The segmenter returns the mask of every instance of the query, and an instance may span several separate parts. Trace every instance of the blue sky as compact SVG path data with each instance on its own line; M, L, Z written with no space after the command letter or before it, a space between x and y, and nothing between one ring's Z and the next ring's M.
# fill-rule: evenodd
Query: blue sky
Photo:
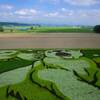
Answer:
M93 25L100 24L100 0L0 0L0 21L14 22L31 23L36 23L53 24L59 24L76 25Z

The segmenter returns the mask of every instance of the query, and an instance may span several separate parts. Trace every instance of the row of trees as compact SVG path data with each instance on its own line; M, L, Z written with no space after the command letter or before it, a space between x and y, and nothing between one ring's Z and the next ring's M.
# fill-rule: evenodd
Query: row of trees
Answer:
M100 25L96 25L93 30L95 33L100 33Z

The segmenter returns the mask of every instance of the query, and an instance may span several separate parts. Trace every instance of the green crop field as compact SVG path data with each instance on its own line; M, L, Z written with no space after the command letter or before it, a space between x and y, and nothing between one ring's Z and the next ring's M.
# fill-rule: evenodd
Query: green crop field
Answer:
M14 50L0 50L0 100L100 100L100 53L100 49L18 49Z
M32 28L34 29L29 31L32 32L37 32L50 33L55 32L59 33L60 32L64 33L69 32L93 32L92 29L79 27L39 27L37 28Z
M10 33L8 32L13 33L71 33L69 32L74 33L93 33L93 27L83 27L79 26L81 27L75 26L77 27L73 26L58 26L60 27L56 26L58 27L54 26L55 27L51 26L39 26L41 27L37 26L11 26L13 27L8 26L4 26L3 28L3 30L4 28L3 33Z

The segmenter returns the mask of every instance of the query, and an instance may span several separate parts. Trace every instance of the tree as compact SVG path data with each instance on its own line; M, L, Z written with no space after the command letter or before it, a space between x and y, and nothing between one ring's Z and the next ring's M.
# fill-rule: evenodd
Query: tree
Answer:
M13 29L10 29L10 32L13 32Z
M30 30L33 30L35 28L32 26L31 25Z
M4 30L2 26L0 26L0 32L4 32Z
M96 33L100 33L100 25L96 25L96 27L95 25L93 31Z

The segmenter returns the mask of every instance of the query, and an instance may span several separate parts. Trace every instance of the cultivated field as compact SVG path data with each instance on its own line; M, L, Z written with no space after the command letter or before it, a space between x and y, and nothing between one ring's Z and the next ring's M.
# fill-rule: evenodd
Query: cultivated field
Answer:
M0 50L0 99L3 100L85 100L99 100L100 98L100 49L18 49L14 50Z
M9 26L4 26L3 28L3 32L6 33L10 33L8 32L13 33L71 33L69 32L73 33L71 32L76 33L93 33L93 27L87 27L83 26L85 27L79 26L81 27L77 26L58 26L60 27L56 26L51 27L53 26L11 26L13 27Z
M33 34L29 34L27 33L23 35L24 34L14 34L12 35L11 33L5 34L1 33L3 34L0 34L0 49L11 49L26 48L100 48L100 35L95 33L84 33L86 34L78 33L58 33L60 34L56 33L51 34L47 33L48 34L43 33L37 34L38 33Z

